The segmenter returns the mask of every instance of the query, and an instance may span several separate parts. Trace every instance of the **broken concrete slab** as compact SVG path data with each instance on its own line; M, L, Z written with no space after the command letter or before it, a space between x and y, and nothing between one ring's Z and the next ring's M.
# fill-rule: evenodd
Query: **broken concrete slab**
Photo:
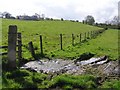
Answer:
M51 60L45 59L38 61L40 60L36 61L31 61L22 66L21 69L28 69L32 71L44 73L49 74L49 73L58 74L56 75L64 73L77 75L84 74L87 72L87 73L91 72L95 74L96 73L100 74L101 75L108 75L115 74L115 75L119 74L118 70L119 70L118 66L118 62L116 61L109 61L108 63L108 59L104 57L100 57L96 58L91 58L88 60L83 61L79 62L78 61L76 65L74 62L74 60L67 60L57 59Z
M88 59L90 60L86 60L77 62L76 63L81 65L94 64L98 64L96 65L100 64L99 65L104 63L108 61L107 56L101 56L103 57L93 58L95 57Z

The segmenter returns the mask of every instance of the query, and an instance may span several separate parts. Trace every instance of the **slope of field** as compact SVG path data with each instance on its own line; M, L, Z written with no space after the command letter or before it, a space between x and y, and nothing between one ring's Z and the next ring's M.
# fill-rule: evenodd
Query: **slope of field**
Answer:
M64 57L75 57L75 56L77 57L83 53L88 52L90 52L96 55L97 56L101 56L105 55L109 56L110 59L114 60L118 59L118 30L110 29L104 32L104 33L100 35L96 38L95 39L91 39L90 41L80 44L82 45L78 44L77 45L73 47L69 47L67 48L63 51L57 51L58 55L57 53L56 57L57 55L61 57L61 56Z
M43 50L46 56L50 57L59 58L69 58L71 59L79 57L82 53L88 52L92 53L98 56L106 55L110 57L110 59L115 60L118 58L118 30L114 30L110 29L93 39L86 39L89 41L79 44L79 34L82 33L86 32L100 29L100 28L83 24L82 23L66 21L29 21L9 20L3 19L2 28L2 45L7 45L7 40L8 26L11 25L17 25L18 27L18 31L22 33L23 49L23 58L29 59L33 57L31 55L30 53L26 47L28 47L28 42L33 41L34 46L37 54L40 54L39 39L39 35L42 34L43 38ZM2 83L0 87L2 87L6 89L13 88L33 88L37 89L46 88L52 88L52 87L58 90L60 85L62 89L67 89L69 88L71 90L79 88L83 89L94 88L92 89L101 88L117 88L119 89L120 84L119 80L115 79L113 79L107 80L102 83L98 84L99 81L97 76L89 75L90 74L76 76L70 75L65 74L56 76L52 78L51 77L52 74L50 75L34 72L31 71L18 69L13 71L7 71L6 64L4 66L4 62L3 61L2 70L3 68L2 75ZM59 42L60 44L59 35L61 32L63 35L63 50L60 50L60 47ZM75 46L71 46L71 34L74 33L75 37ZM81 37L84 38L84 35ZM4 51L7 49L3 50Z
M110 30L106 31L103 35L97 37L97 38L83 44L82 42L82 45L78 44L77 45L73 47L71 44L71 34L73 33L75 36L76 37L75 42L78 43L79 41L79 34L82 33L90 31L92 31L100 29L100 28L93 26L91 26L77 22L63 21L26 21L2 19L2 38L3 42L2 45L7 45L7 40L8 26L11 25L17 25L18 27L18 31L22 33L22 39L24 47L23 46L23 57L29 59L27 58L32 58L30 52L25 47L28 47L28 43L31 41L33 41L34 46L36 50L35 52L38 54L40 53L39 36L42 35L43 37L43 50L45 55L49 57L60 58L73 58L77 57L81 54L87 52L91 52L96 54L97 55L107 55L111 57L113 59L117 59L118 54L117 53L118 50L117 45L118 39L117 34L118 36L118 31L116 30ZM60 50L60 41L59 34L63 33L63 50ZM82 38L84 38L84 35L82 35Z

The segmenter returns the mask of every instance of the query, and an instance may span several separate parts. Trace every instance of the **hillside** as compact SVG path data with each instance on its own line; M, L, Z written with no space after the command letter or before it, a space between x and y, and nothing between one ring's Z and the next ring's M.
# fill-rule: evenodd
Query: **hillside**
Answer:
M18 31L22 33L22 37L23 45L28 48L28 44L31 40L33 42L34 46L36 49L36 53L38 54L40 53L39 40L39 35L42 35L43 37L43 50L45 55L49 57L60 58L70 58L72 59L77 57L81 54L86 52L90 52L95 54L99 56L102 55L106 55L110 56L111 59L117 59L118 55L117 50L118 52L118 30L110 30L106 31L101 35L100 35L95 39L89 40L89 42L81 43L83 44L77 44L78 43L79 43L79 34L82 33L82 38L84 38L84 33L90 31L92 31L100 29L100 28L93 26L88 25L80 23L81 22L60 21L26 21L2 19L2 37L3 42L2 45L6 45L7 44L7 40L8 26L11 25L17 25L18 29ZM31 55L27 49L23 47L23 57L27 59L32 58ZM60 47L59 42L60 44L59 34L63 33L63 50L60 50ZM71 38L73 32L73 35L74 33L76 46L72 46L71 43Z
M49 89L47 88L54 89L71 89L69 90L78 89L86 89L84 90L91 88L95 89L100 88L98 89L107 88L118 88L118 90L119 90L120 85L120 81L119 81L117 76L113 77L111 77L107 74L110 74L116 70L117 66L117 61L109 61L112 60L118 60L118 30L110 29L109 29L104 32L99 34L96 38L92 38L88 36L87 36L86 40L84 40L85 34L85 32L91 31L95 31L102 28L100 28L80 23L81 22L59 21L27 21L11 20L3 19L2 22L2 45L7 45L8 30L8 26L11 25L17 25L18 27L18 31L22 33L22 40L23 58L22 63L23 63L23 67L19 67L15 70L11 71L8 70L8 66L6 62L7 60L6 56L5 55L2 59L2 78L0 76L0 79L2 79L2 85L1 83L0 88L7 89L17 88L20 89L25 88L44 89L44 88ZM76 63L73 61L78 60L80 60L81 55L89 56L89 54L94 55L93 59L97 57L97 59L101 59L99 57L107 55L107 60L108 61L103 64L99 65L97 65L99 62L93 64L81 65L80 62ZM34 46L36 55L40 58L41 58L40 51L39 39L41 34L43 38L43 51L45 56L53 59L50 60L45 58L39 59L43 62L40 65L40 61L37 60L31 61L33 58L30 53L28 49L28 44L31 40L32 41ZM62 32L63 38L63 50L60 50L60 38L59 34L61 34ZM74 34L75 44L76 45L72 45L72 34ZM79 36L81 32L83 34L81 35L82 41L80 44L80 38ZM35 69L32 69L28 67L28 70L26 65L27 65L34 68ZM47 72L52 70L55 73L49 72L51 73ZM3 52L8 50L6 49L5 49L1 51ZM40 70L38 72L34 71L36 70ZM17 64L19 63L17 59ZM26 63L27 60L28 63ZM75 59L73 60L70 59Z

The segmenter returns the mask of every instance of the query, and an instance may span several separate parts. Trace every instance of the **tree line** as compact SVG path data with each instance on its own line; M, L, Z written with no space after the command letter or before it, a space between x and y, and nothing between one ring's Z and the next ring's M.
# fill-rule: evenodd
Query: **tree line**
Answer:
M120 29L120 24L119 17L118 16L114 16L113 19L105 21L104 23L99 23L95 22L95 20L93 16L91 15L87 15L82 22L84 24L92 25L104 28L105 28ZM36 14L31 16L25 15L20 15L16 17L12 16L13 15L8 12L2 12L4 13L0 13L0 18L14 19L27 20L49 20L54 21L52 20L61 21L59 20L64 21L64 19L63 18L59 19L56 19L45 17L45 14L40 14L42 15L35 13ZM79 20L74 21L76 20L71 20L69 21L75 22L79 22Z
M84 18L86 19L82 21L84 25L85 24L94 25L99 27L106 28L106 29L109 28L116 29L120 29L120 21L118 16L114 16L111 20L105 21L105 23L98 23L96 22L95 24L95 20L93 16L89 15L88 16Z
M15 16L17 17L11 16L13 15L8 12L5 12L1 13L0 11L0 18L13 19L26 20L37 20L35 21L40 20L49 20L54 21L52 20L58 21L59 20L64 21L64 19L63 18L59 19L56 19L45 17L45 14L40 14L42 15L35 13L35 14L31 16L24 14L25 15L21 15Z

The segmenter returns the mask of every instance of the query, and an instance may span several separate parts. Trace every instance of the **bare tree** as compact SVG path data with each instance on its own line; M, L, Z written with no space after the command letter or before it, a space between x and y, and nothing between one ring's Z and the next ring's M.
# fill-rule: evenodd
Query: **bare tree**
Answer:
M119 21L118 16L114 16L113 20L112 21L113 26L114 25L118 25Z
M119 24L119 17L117 16L115 16L110 20L105 21L106 24L117 25Z
M40 15L36 13L35 14L38 18L39 19L40 19Z

